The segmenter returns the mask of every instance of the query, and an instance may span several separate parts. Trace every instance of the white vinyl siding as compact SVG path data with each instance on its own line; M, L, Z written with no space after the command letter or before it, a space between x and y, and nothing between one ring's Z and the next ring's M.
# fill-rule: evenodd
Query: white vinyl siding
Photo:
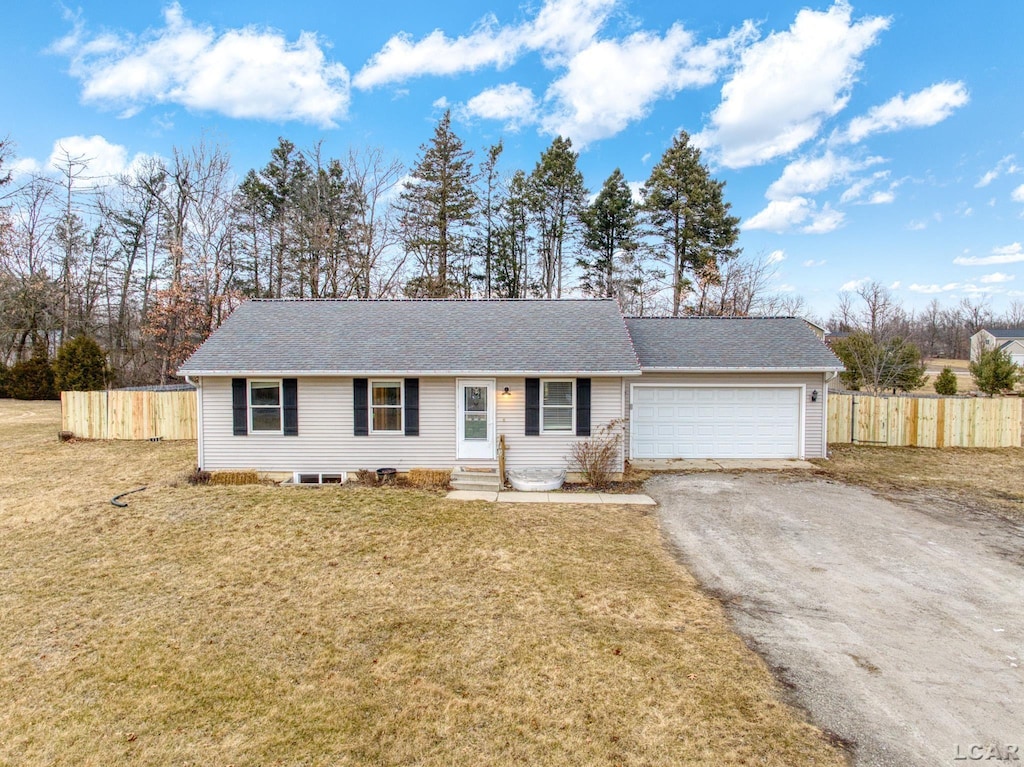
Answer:
M647 384L718 387L763 386L803 387L803 458L824 457L827 449L824 422L827 399L824 373L696 373L692 374L676 373L645 373L638 379L627 379L624 383L626 399L630 396L630 384ZM811 393L818 390L817 402L811 402ZM625 438L629 439L630 429L627 425ZM632 416L632 411L627 407L627 412ZM630 455L628 445L626 454Z
M455 421L454 378L420 378L420 436L406 436L389 433L354 437L352 378L298 378L297 387L298 436L261 435L232 436L231 378L203 377L201 381L203 415L202 424L204 470L245 469L270 472L333 472L394 467L404 471L411 467L448 468L455 466Z
M572 444L587 438L575 436L575 432L557 434L547 433L525 437L525 384L523 378L497 378L497 435L505 435L507 448L506 465L510 468L553 466L574 468L571 464L570 448ZM622 378L595 378L591 378L591 433L596 434L601 427L614 420L622 420ZM622 471L624 454L621 449L613 471ZM511 390L508 396L501 394L505 386ZM619 446L624 445L624 437Z
M419 437L390 434L353 435L352 378L298 378L298 436L260 435L232 436L231 377L202 377L201 429L203 469L210 470L247 469L270 472L334 472L394 467L402 471L415 467L448 468L473 462L456 459L456 391L454 378L419 378ZM506 435L508 467L568 466L570 445L582 438L572 433L525 436L525 386L523 378L498 378L496 389L497 435ZM615 419L622 419L622 378L592 378L592 431ZM622 469L621 455L615 470ZM507 385L510 395L501 394ZM492 466L494 461L477 461Z

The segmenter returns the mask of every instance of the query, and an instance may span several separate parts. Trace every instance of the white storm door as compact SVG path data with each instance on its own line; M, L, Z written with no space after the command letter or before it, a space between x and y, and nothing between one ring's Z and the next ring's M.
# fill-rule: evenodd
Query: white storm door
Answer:
M495 456L495 381L491 379L459 379L456 386L457 404L457 458L462 459L474 459L493 460Z

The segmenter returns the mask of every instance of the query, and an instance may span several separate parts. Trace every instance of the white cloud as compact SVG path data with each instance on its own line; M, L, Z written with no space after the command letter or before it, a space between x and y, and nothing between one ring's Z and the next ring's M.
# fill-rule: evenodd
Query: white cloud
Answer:
M695 138L699 146L715 149L721 163L728 167L737 168L760 164L793 151L819 133L823 120L835 115L845 107L861 64L860 57L890 23L886 17L870 17L853 22L851 5L844 0L839 0L827 11L800 10L789 30L774 33L747 48L734 75L722 88L722 101L711 115L711 125Z
M952 282L941 285L937 284L922 284L914 283L910 285L908 289L913 292L925 294L934 294L954 291L961 288L963 284L956 282Z
M871 281L869 277L866 277L848 281L840 286L840 292L851 292L859 289Z
M840 211L832 209L826 202L821 211L813 214L811 223L804 227L802 231L809 234L823 234L831 232L840 227L845 219L845 214Z
M343 65L327 61L318 37L303 32L295 42L289 42L277 31L247 27L218 33L210 26L196 26L186 19L179 3L173 3L164 10L165 26L140 36L88 35L79 23L71 34L55 43L52 50L70 59L70 72L83 83L83 101L121 109L123 116L130 117L149 104L177 104L200 111L218 112L233 118L306 121L322 127L334 127L336 120L345 116L349 102L349 73Z
M851 158L836 155L827 150L822 156L811 158L801 158L788 164L779 178L767 190L766 197L771 200L787 199L795 196L820 192L835 184L848 179L853 173L883 161L881 157L871 157L864 160L855 160Z
M845 203L857 201L861 199L866 191L878 181L886 179L890 175L888 171L880 171L874 173L870 176L859 179L844 191L840 198L840 202Z
M42 172L42 166L39 161L33 158L20 158L11 163L10 170L13 178L19 179L38 174Z
M761 211L742 223L742 229L764 229L777 232L784 232L801 223L809 217L813 204L810 200L802 197L796 197L786 200L773 200Z
M828 262L823 259L821 260L809 259L804 261L802 265L808 268L812 268L819 267L824 265Z
M768 264L775 264L780 263L786 259L785 251L779 250L774 250L767 256L766 260Z
M1015 280L1015 275L1008 274L1000 272L994 272L994 273L982 276L979 279L980 282L988 284L993 283L1006 283Z
M46 163L46 171L56 173L67 168L69 159L74 163L84 163L76 181L79 186L96 186L111 182L117 176L128 172L145 158L145 154L137 154L129 160L128 151L124 146L110 143L103 136L95 135L90 137L80 136L68 136L55 141L50 155Z
M750 23L724 37L697 46L692 34L676 23L663 36L647 31L636 32L622 40L595 40L572 57L565 73L551 84L545 96L552 108L542 121L543 130L552 135L569 136L579 146L620 133L629 123L645 116L656 99L669 97L686 88L708 85L715 81L720 71L734 60L736 50L753 36L754 30Z
M432 103L433 108L441 110L447 110L450 106L449 100L445 96L441 96Z
M963 82L941 82L904 98L900 94L881 105L871 108L866 115L852 119L844 137L855 144L875 133L888 132L915 127L926 127L937 124L951 115L954 110L966 104L970 98Z
M977 266L1000 265L1013 263L1024 262L1024 248L1018 241L1008 245L994 248L990 256L962 256L954 258L953 263L957 265L968 266Z
M873 205L888 204L892 203L895 199L895 193L890 190L888 191L875 191L867 201L867 204Z
M799 231L810 234L823 234L833 231L841 225L845 218L843 213L833 209L827 204L819 211L813 201L800 196L785 200L773 200L761 211L741 224L743 229L762 229L782 233L804 224Z
M925 220L911 220L907 225L907 229L911 231L922 231L926 229L929 223Z
M910 291L925 294L933 294L955 292L960 292L973 295L1003 293L1005 289L990 285L984 287L971 283L950 282L941 285L936 283L928 284L921 284L915 283L908 287Z
M486 90L470 99L460 112L466 116L503 121L507 129L515 131L521 126L535 121L537 105L535 96L530 89L512 83L500 85Z
M986 172L975 185L976 188L982 188L987 186L1003 174L1013 174L1019 172L1020 168L1014 163L1015 155L1011 154L1005 156L997 163L995 167Z
M897 290L901 288L902 284L902 282L898 280L895 280L890 286L890 290Z
M1024 183L1014 189L1011 194L1011 198L1015 201L1024 203Z
M392 37L353 78L353 84L359 89L367 89L424 75L452 75L487 67L506 68L526 51L537 50L545 52L547 62L552 65L562 61L591 42L615 5L615 0L547 0L533 20L518 25L500 26L493 13L482 19L470 34L452 39L439 29L416 42L405 32Z

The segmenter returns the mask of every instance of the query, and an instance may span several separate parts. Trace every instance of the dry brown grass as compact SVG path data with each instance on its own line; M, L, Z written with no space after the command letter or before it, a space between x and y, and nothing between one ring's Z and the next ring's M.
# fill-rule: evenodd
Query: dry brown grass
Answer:
M257 471L215 471L210 474L209 484L214 485L221 485L232 486L258 484L259 480Z
M176 481L194 465L194 444L57 442L56 409L50 404L0 403L0 726L0 764L441 765L843 764L843 756L776 698L777 689L761 661L729 630L722 611L665 552L654 519L633 508L609 506L517 506L448 502L432 494L401 489L328 487L309 493L264 486L192 487ZM128 509L110 507L109 496L145 484L151 489L127 497Z
M969 508L985 508L1013 518L1024 519L1024 450L1016 448L982 449L951 448L937 449L832 445L830 449L832 460L814 460L819 474L848 483L863 485L879 491L930 493L962 504Z
M422 489L433 489L438 490L445 489L449 486L451 478L451 470L444 470L420 468L411 468L404 478L406 484L411 487Z

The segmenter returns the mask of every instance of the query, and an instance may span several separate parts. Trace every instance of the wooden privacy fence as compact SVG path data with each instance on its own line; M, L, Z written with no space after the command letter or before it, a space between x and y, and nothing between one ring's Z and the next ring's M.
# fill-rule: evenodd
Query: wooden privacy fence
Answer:
M65 391L61 393L62 417L62 430L70 432L79 438L140 440L158 437L169 440L197 439L197 399L195 391Z
M1024 399L1016 397L976 398L934 398L830 393L828 405L828 442L833 443L849 443L873 445L933 447L1020 447L1022 443L1022 414Z

